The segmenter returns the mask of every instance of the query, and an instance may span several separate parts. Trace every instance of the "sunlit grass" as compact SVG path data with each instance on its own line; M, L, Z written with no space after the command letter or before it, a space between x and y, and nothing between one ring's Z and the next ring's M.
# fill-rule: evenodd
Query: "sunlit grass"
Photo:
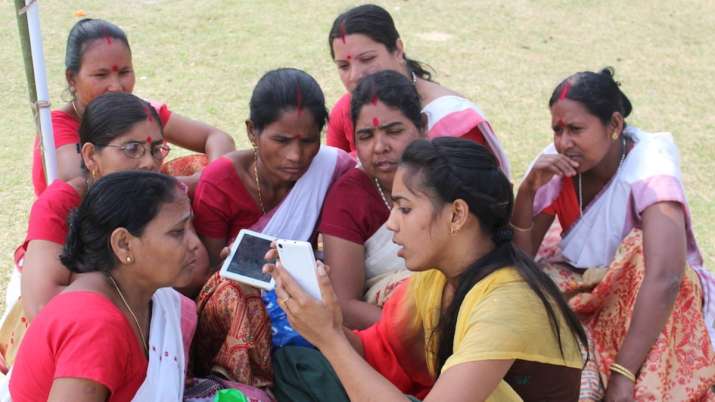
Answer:
M436 71L435 79L480 103L510 155L516 177L521 177L527 164L550 141L547 97L559 80L576 71L612 66L635 107L629 122L649 131L672 131L680 147L686 187L694 220L695 232L711 268L714 264L715 231L708 221L715 216L715 186L713 182L715 139L715 28L715 3L709 0L679 1L535 1L518 0L506 2L486 1L392 1L382 3L394 16L410 57L429 63ZM166 101L174 111L214 124L230 132L241 146L247 145L243 127L252 87L264 71L285 65L303 69L317 77L331 106L344 91L328 53L327 32L337 13L356 3L349 2L287 1L244 2L208 0L91 1L40 1L47 68L53 105L62 103L65 40L79 8L89 16L111 20L125 29L132 43L137 83L135 92L143 97ZM0 130L0 159L4 164L0 182L0 253L2 264L0 283L4 283L12 265L11 253L25 236L27 216L33 197L30 181L30 151L34 133L12 2L0 5L0 63L5 77L0 105L3 115Z

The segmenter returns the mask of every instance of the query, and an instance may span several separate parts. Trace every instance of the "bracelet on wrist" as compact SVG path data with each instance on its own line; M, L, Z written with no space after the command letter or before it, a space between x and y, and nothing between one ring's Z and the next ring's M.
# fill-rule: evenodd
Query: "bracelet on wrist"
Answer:
M524 228L517 226L510 222L509 224L511 228L519 232L530 232L534 227L534 225L533 220L531 224L529 227L525 228Z
M637 382L636 381L636 378L634 374L629 370L620 364L614 363L610 365L610 371L621 375L629 380L633 383Z

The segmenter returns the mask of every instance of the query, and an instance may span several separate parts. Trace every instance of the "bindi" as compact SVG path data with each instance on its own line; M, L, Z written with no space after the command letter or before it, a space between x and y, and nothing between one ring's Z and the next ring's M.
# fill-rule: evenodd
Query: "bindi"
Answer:
M378 128L380 124L380 121L378 117L373 117L372 121L373 127Z
M146 141L148 145L151 145L152 143L152 138L151 136L147 136Z
M117 72L118 70L118 66L116 65L112 65L111 69L112 69L113 72Z

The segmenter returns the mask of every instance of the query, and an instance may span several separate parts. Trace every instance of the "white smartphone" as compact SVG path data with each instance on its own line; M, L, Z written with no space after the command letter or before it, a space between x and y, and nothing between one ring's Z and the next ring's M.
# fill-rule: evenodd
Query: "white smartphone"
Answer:
M266 290L274 290L274 282L271 276L262 272L262 267L266 262L264 257L266 253L270 248L272 241L276 240L274 237L242 228L231 247L229 255L224 261L219 274L221 277L233 280Z
M322 300L317 275L317 268L316 261L311 244L305 241L283 240L276 240L276 246L280 260L284 268L290 273L293 278L309 295L318 300Z

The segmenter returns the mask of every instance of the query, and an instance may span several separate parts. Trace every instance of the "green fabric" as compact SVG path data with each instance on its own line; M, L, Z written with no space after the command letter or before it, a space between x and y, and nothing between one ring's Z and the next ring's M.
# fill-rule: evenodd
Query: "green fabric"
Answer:
M240 390L232 389L224 389L217 392L213 402L249 402L245 395Z
M317 349L295 346L284 346L273 353L274 384L273 392L279 402L287 401L304 402L348 402L349 399L331 365Z
M272 391L279 402L349 402L350 400L343 387L337 375L326 358L317 349L295 346L286 346L276 350L273 354L274 386ZM422 402L413 396L406 395L407 399L412 402Z

